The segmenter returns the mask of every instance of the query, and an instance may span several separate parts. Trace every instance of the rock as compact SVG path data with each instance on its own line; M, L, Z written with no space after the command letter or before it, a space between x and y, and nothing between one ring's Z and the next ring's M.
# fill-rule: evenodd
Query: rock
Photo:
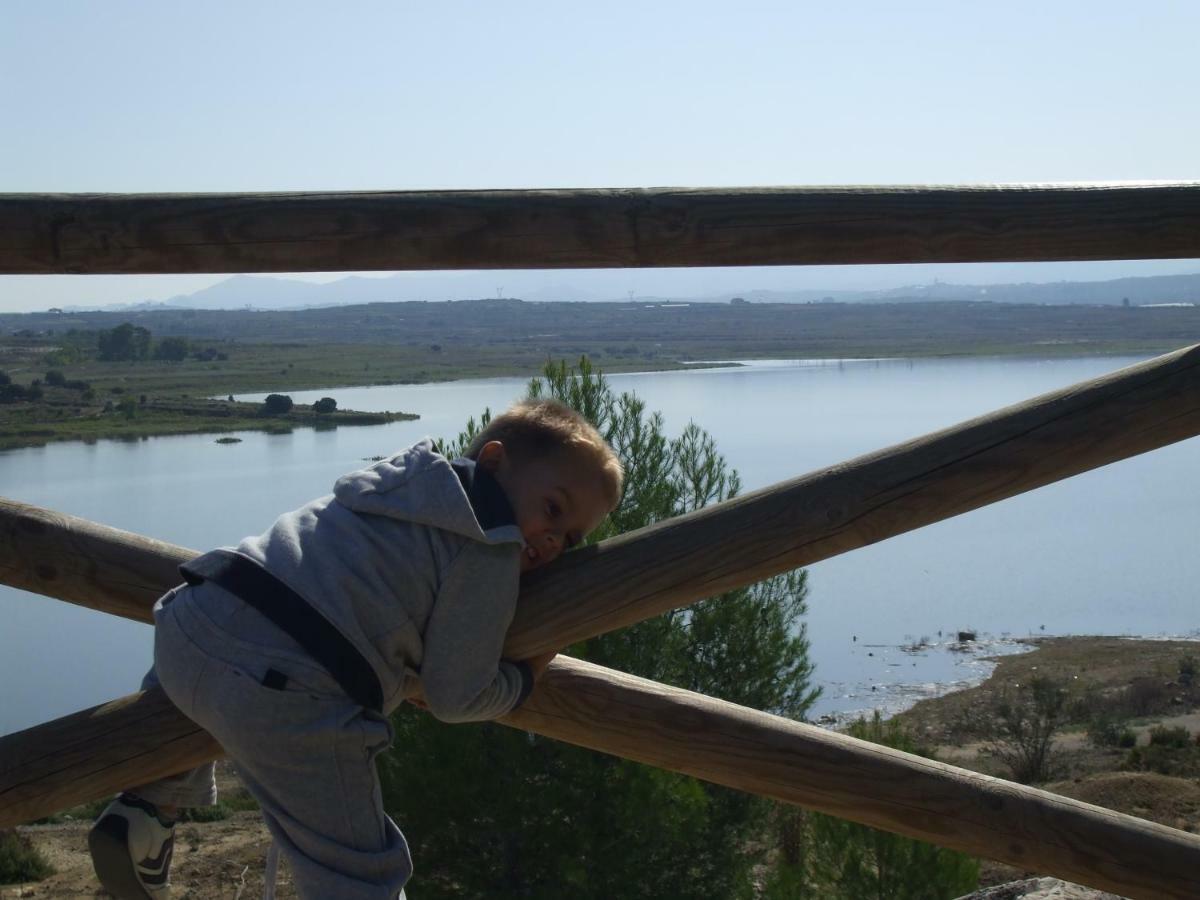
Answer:
M1030 900L1124 900L1120 896L1049 877L1027 879L983 889L957 899L962 900Z

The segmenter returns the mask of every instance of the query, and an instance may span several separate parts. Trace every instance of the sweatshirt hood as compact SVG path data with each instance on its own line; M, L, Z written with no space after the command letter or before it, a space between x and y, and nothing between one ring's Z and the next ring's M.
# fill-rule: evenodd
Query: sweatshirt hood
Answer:
M489 544L514 542L525 544L519 527L511 524L484 530L477 520L461 481L448 460L436 451L431 440L427 438L392 457L341 477L334 485L334 498L340 504L356 512L384 516L434 527Z

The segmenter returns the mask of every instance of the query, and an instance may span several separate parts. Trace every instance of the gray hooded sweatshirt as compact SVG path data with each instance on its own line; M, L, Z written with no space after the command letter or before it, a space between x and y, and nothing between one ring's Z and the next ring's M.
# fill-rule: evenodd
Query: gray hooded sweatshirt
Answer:
M243 540L236 550L265 568L303 597L351 642L379 677L387 713L413 694L418 677L431 712L445 722L487 720L506 714L522 701L530 686L527 667L501 659L503 643L515 610L523 537L517 524L482 529L461 481L448 460L427 439L372 467L345 475L335 483L334 492L280 517L265 534Z

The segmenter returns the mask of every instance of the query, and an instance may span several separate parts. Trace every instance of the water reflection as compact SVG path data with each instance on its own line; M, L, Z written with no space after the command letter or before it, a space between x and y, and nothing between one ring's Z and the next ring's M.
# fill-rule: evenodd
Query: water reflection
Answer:
M933 652L893 667L854 649L868 643L897 647L915 636L970 627L995 637L1046 633L1185 634L1200 626L1194 586L1200 582L1200 559L1193 549L1200 525L1199 443L1193 439L812 566L809 629L819 678L831 686L819 712L861 707L863 688L927 684L959 678L957 665ZM425 436L456 436L468 416L503 407L525 391L526 378L507 378L449 383L292 392L298 404L332 395L340 408L418 412L421 420L278 434L235 432L241 443L218 445L213 434L55 445L0 453L0 494L199 549L226 544L265 528L276 515L329 491L337 476ZM1067 360L921 360L757 361L744 367L613 376L617 390L635 390L663 414L672 434L693 419L710 431L749 489L800 475L1138 361L1131 358ZM0 731L14 730L129 691L149 659L149 628L0 587L0 619L4 624L0 674L4 688Z

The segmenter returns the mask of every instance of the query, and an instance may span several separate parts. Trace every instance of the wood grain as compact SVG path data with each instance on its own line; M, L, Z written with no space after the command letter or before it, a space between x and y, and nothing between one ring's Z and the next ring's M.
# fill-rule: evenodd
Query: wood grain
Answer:
M146 623L153 623L152 606L165 591L182 582L177 565L199 555L196 551L51 510L0 498L0 583Z
M657 267L1180 258L1200 258L1200 182L1162 183L938 186L683 188L565 190L220 194L0 194L0 274L266 272L384 270Z
M503 720L506 724L578 745L823 812L873 827L1135 898L1193 898L1200 895L1200 837L1092 805L915 756L701 695L559 656L525 706Z
M0 739L0 829L27 822L131 787L186 770L223 755L221 747L211 736L181 714L161 690L127 696Z
M1200 838L1115 812L904 753L560 656L522 708L501 720L506 725L808 808L1134 898L1180 898L1200 896ZM189 767L220 754L217 744L174 708L159 691L135 695L0 739L0 828Z

